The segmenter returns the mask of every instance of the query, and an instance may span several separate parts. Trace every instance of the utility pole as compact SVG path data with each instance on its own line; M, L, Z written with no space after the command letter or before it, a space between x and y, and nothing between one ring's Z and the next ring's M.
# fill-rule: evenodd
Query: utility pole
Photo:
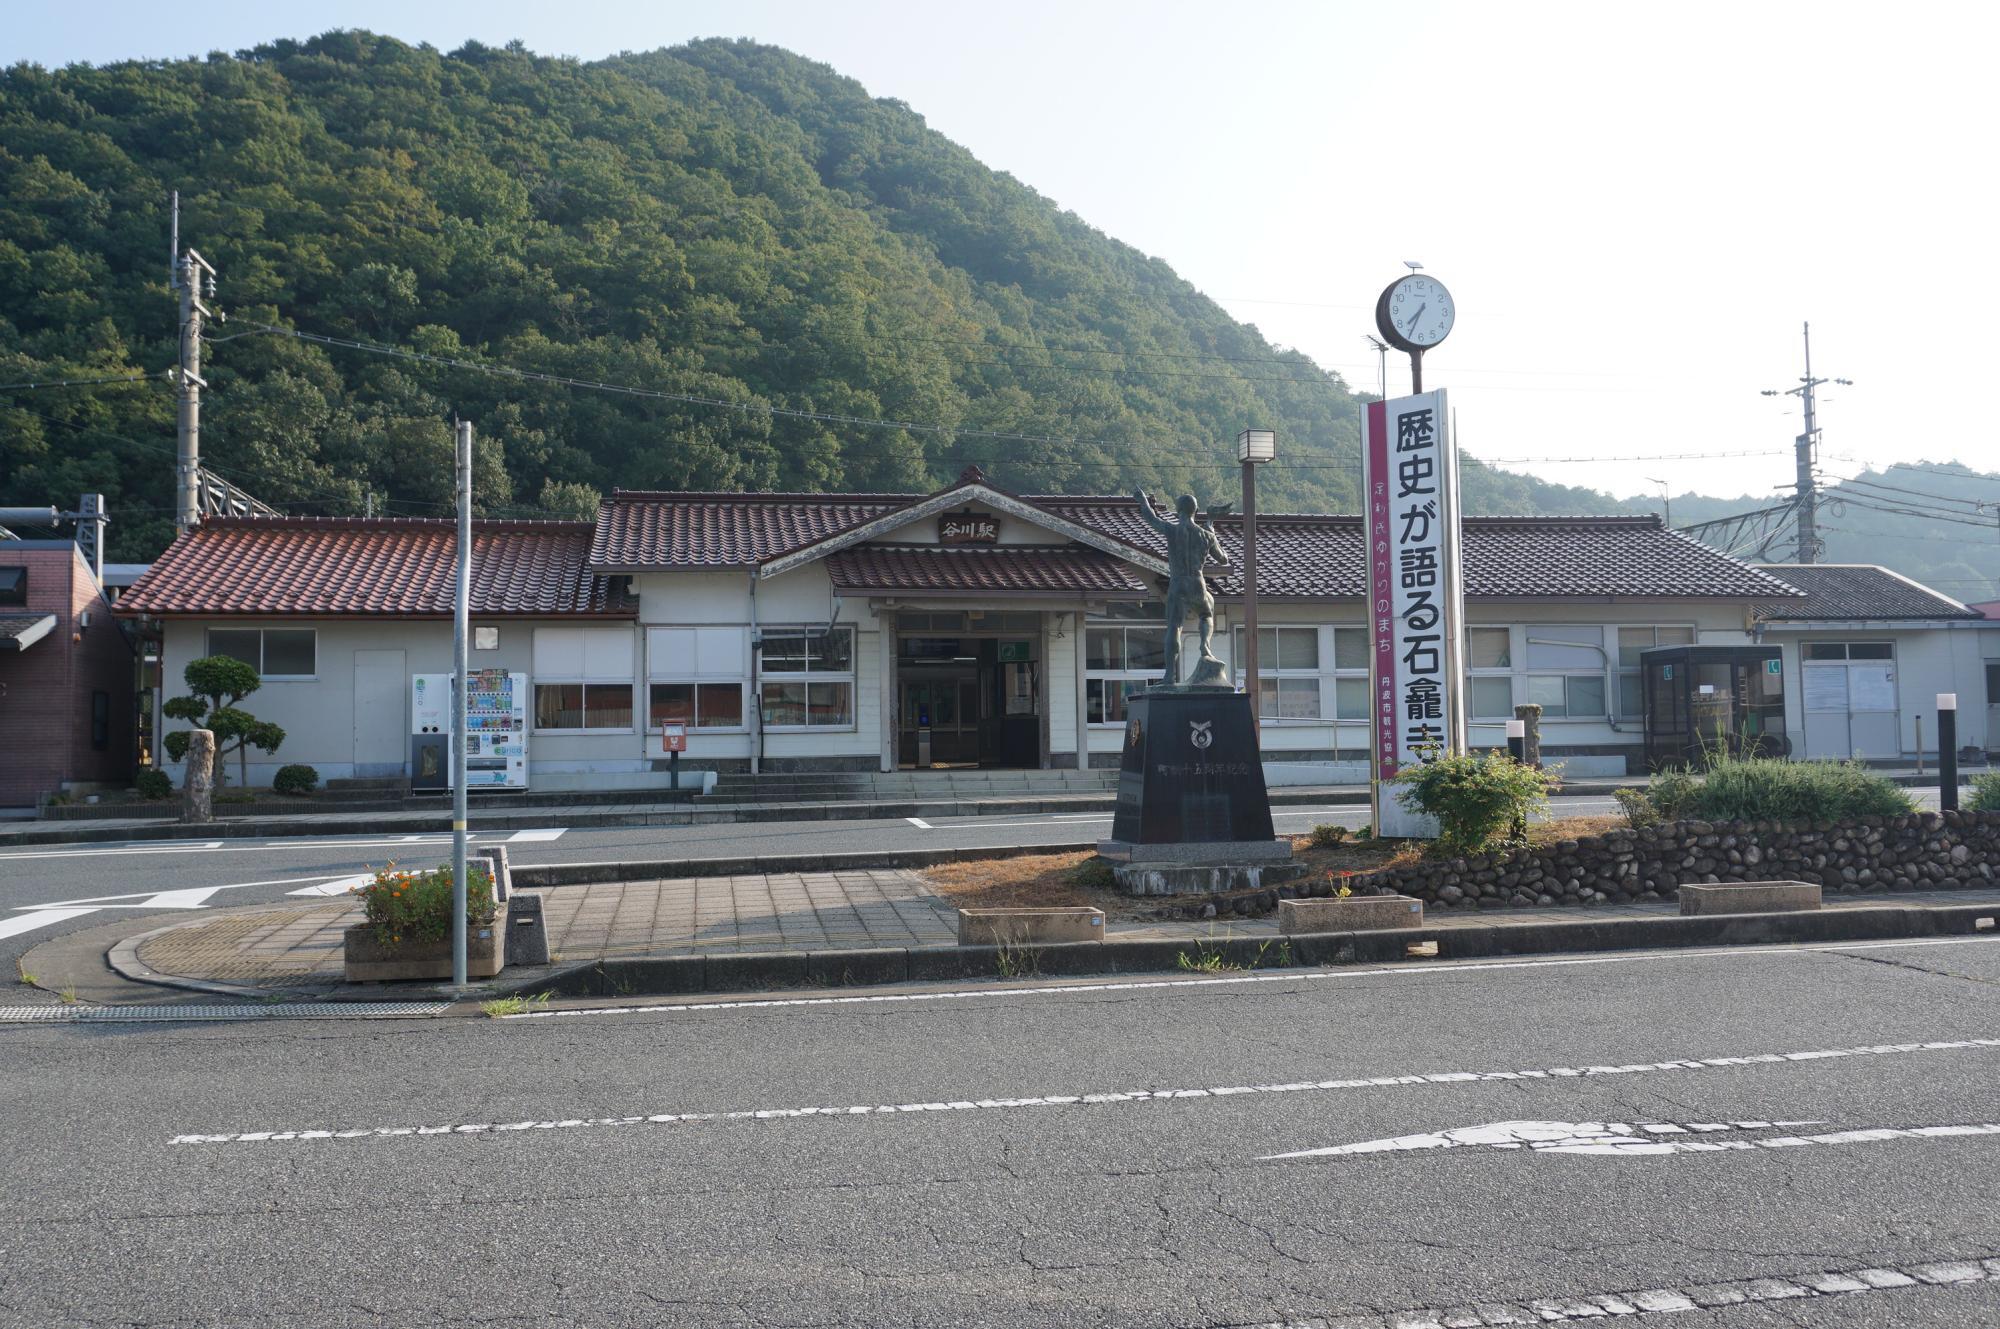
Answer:
M1814 563L1821 549L1816 523L1817 496L1815 474L1818 427L1816 423L1816 388L1826 382L1851 387L1853 380L1842 378L1815 377L1812 372L1810 354L1810 324L1803 324L1805 360L1805 372L1796 388L1784 390L1763 390L1761 396L1791 395L1801 397L1805 430L1795 438L1795 488L1797 496L1797 529L1796 558L1801 565Z
M175 522L178 533L192 529L200 521L200 393L206 384L200 375L203 320L210 317L221 323L225 317L203 305L202 294L215 298L217 272L196 250L179 248L179 203L177 190L172 196L172 287L179 295L177 451L175 498Z
M456 489L457 513L456 566L454 593L454 678L451 725L452 756L447 769L454 772L452 829L453 913L452 948L453 984L462 989L467 983L467 920L468 886L467 871L468 775L466 758L469 591L471 568L472 424L464 420L456 423Z
M1662 491L1663 511L1663 525L1671 530L1671 517L1670 494L1668 482L1663 479L1647 477L1649 483L1659 485Z

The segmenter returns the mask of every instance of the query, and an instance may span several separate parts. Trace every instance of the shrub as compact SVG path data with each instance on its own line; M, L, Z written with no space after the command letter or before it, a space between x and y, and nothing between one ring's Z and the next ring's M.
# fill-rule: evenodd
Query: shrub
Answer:
M141 798L155 801L170 798L174 791L173 781L165 772L158 769L146 769L139 773L135 781L135 790Z
M167 700L161 708L164 715L210 730L215 738L214 784L219 790L226 782L226 758L233 751L239 758L239 782L247 785L247 751L251 746L267 753L275 752L285 739L285 731L273 722L261 721L235 704L261 687L259 672L246 663L227 656L209 656L190 661L183 675L190 694ZM184 761L191 740L186 729L167 733L162 741L174 762Z
M1094 856L1077 865L1071 870L1070 877L1073 884L1084 888L1110 890L1118 888L1112 863L1100 856Z
M1311 847L1324 849L1339 846L1345 842L1349 833L1348 828L1335 824L1319 824L1312 827L1309 833L1309 843Z
M1663 816L1675 819L1695 818L1738 821L1771 820L1851 821L1866 816L1896 816L1915 810L1907 793L1893 782L1856 763L1793 761L1718 753L1700 777L1679 771L1654 776L1648 795Z
M1660 819L1659 811L1648 796L1646 790L1631 788L1620 788L1615 790L1613 796L1623 812L1630 828L1636 828L1656 824Z
M1970 782L1971 796L1964 806L1966 810L1979 811L2000 811L2000 772L1988 771L1973 777Z
M309 764L293 763L281 767L276 773L273 780L273 790L279 794L300 795L312 793L319 785L319 777L315 768Z
M1478 757L1467 754L1448 755L1404 769L1394 779L1403 788L1396 794L1406 807L1435 818L1439 827L1438 847L1450 853L1474 854L1524 826L1530 815L1546 807L1547 796L1557 783L1555 774L1520 763L1504 752L1492 751Z
M376 872L371 882L354 889L363 902L366 921L374 927L378 940L389 944L445 940L451 936L452 922L453 872L448 865L422 872L396 870L393 864ZM487 872L468 865L466 919L470 929L491 924L498 910Z

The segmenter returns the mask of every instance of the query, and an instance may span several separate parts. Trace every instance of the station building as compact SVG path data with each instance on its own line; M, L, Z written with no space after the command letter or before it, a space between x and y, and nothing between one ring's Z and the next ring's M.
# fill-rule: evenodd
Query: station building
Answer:
M527 783L538 790L640 787L665 781L662 725L686 726L686 764L714 772L889 771L935 767L1070 769L1118 765L1126 697L1157 678L1163 657L1164 546L1129 496L1012 495L974 469L931 495L613 492L591 523L483 521L474 524L471 668L513 672L527 681ZM259 667L265 684L244 706L289 732L280 752L251 762L252 784L296 760L331 778L407 775L412 754L411 678L450 671L453 524L445 519L211 518L175 542L118 604L159 636L166 696L193 657L234 653ZM1640 652L1664 644L1748 644L1776 626L1770 608L1808 599L1779 569L1757 569L1665 528L1656 517L1509 517L1463 520L1468 689L1473 746L1500 746L1515 704L1541 704L1544 753L1574 775L1624 773L1642 766ZM1363 522L1357 516L1259 516L1260 713L1267 774L1274 783L1365 782L1369 742ZM1241 660L1242 520L1224 516L1215 525L1231 566L1210 571L1218 606L1216 653Z

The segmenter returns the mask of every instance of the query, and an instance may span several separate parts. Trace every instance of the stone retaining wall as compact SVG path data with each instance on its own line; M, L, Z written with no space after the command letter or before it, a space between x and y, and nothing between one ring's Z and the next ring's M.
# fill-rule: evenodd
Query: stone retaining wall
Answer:
M1672 898L1681 884L1792 879L1820 884L1828 892L1943 890L2000 885L2000 812L1953 812L1863 818L1853 823L1688 821L1622 830L1542 847L1460 859L1438 860L1351 877L1345 883L1357 892L1402 893L1442 906L1509 907Z

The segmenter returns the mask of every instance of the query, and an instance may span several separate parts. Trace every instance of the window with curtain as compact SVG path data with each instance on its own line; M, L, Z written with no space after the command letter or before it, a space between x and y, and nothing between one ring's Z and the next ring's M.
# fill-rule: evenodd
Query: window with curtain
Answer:
M630 627L606 628L536 628L533 643L534 728L538 731L610 732L631 731L634 725L634 638Z
M648 630L648 725L653 731L668 723L682 725L689 729L724 732L745 730L748 680L748 630L742 626L652 628Z
M759 675L762 725L771 730L849 728L855 726L854 628L838 624L830 628L768 629L763 631Z

